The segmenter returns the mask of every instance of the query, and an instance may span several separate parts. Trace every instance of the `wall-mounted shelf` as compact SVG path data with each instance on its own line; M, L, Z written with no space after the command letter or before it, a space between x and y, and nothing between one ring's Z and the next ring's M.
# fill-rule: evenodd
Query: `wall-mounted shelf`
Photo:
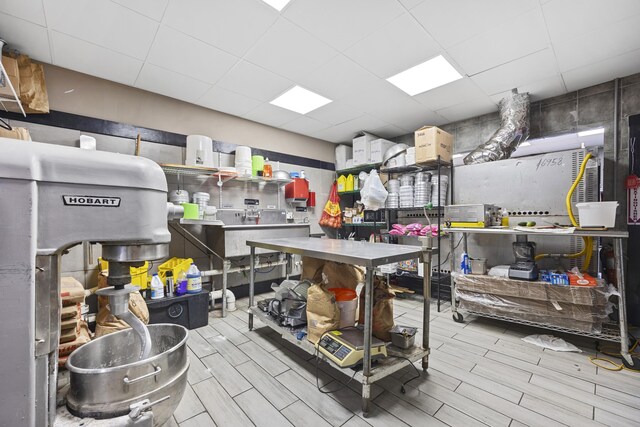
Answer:
M8 87L12 93L13 97L8 97L0 96L0 105L7 111L8 111L4 104L5 103L13 103L17 104L20 111L25 118L26 114L23 107L15 88L11 82L9 77L1 61L0 62L0 82L4 87ZM4 40L0 39L0 55L5 44Z
M237 176L231 179L242 182L265 183L271 185L283 186L293 181L293 179L289 178L284 179L280 178L271 177L251 176Z
M345 175L358 173L363 171L367 172L373 169L377 169L381 167L381 163L375 163L373 164L366 164L355 166L354 167L340 170L337 170L336 173L338 176L341 175Z
M204 177L215 177L227 181L236 178L237 174L233 172L220 171L218 168L213 168L198 166L193 166L173 164L160 164L161 167L166 174L171 175L185 176Z
M405 173L409 173L423 171L437 171L438 167L437 161L432 162L434 163L430 163L419 165L408 165L395 167L383 168L380 169L380 173L386 174ZM441 161L440 167L447 167L451 166L451 163Z
M346 195L360 194L360 190L351 190L353 191L348 191L338 192L338 194L339 196Z

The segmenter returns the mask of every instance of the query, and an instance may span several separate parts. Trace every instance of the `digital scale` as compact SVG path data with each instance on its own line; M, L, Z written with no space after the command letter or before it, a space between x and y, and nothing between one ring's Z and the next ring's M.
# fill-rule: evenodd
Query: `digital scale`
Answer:
M317 347L320 353L340 367L345 368L352 367L361 363L364 357L364 337L363 330L355 328L350 329L329 331L322 336ZM387 350L384 342L372 336L371 351L371 361L383 358L387 356Z

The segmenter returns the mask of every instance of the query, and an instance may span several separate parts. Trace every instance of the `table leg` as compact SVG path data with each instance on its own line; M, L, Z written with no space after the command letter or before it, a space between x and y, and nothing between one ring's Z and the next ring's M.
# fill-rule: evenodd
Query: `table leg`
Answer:
M250 269L249 292L249 315L248 324L249 330L253 330L253 314L251 310L254 306L255 280L255 247L251 245L250 250Z
M368 382L368 378L371 374L371 353L372 331L372 322L373 296L374 292L373 275L373 270L367 267L366 271L365 286L363 290L365 291L365 306L364 329L364 347L363 370L363 374L364 378L362 390L362 409L364 417L368 415L370 406L370 385Z
M226 295L228 284L228 272L231 263L228 259L223 260L222 277L222 318L226 317L227 313L226 314L227 308L227 300Z
M449 258L451 278L450 279L451 304L452 314L457 312L455 297L455 284L453 278L453 274L455 271L455 255L454 242L455 238L453 233L449 233Z
M427 351L430 347L429 342L430 314L431 282L431 260L432 256L431 251L432 242L430 237L427 241L428 248L423 246L422 260L424 276L423 277L423 331L422 348ZM429 356L427 355L422 358L422 366L424 372L428 369L428 362Z
M634 361L630 355L628 350L629 348L628 329L626 311L626 297L625 280L623 260L623 244L622 239L616 238L614 241L614 255L615 261L617 282L619 295L619 317L620 331L621 349L620 354L630 367L634 365ZM634 366L635 370L639 368Z

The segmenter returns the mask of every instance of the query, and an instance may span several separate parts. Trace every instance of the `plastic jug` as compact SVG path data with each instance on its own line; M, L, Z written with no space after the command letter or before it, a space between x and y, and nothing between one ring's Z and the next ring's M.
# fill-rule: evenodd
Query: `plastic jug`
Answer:
M151 298L152 300L164 298L164 286L161 279L159 278L158 274L153 274L151 281Z
M178 276L178 278L175 292L176 296L180 296L186 294L187 292L187 285L188 281L186 272L185 271L181 271Z
M193 262L187 272L187 293L192 294L201 292L202 286L201 274L194 262Z
M338 192L342 192L346 191L346 182L347 178L343 175L341 175L337 180L337 190Z
M263 177L267 178L271 178L273 176L273 172L271 163L270 163L268 158L266 158L264 163L263 170Z
M353 191L354 189L354 178L352 174L349 174L346 179L345 190L346 191Z

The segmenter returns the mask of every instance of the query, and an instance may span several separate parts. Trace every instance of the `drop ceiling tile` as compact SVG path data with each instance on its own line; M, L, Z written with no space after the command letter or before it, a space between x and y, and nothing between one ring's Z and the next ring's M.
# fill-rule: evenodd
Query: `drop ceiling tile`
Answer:
M51 63L51 57L49 40L46 28L40 26L35 24L0 12L0 31L2 31L2 36L10 48L16 49L23 53L28 55L34 59L44 62Z
M618 0L612 1L590 0L581 0L578 4L573 0L554 0L542 6L551 40L555 42L586 33L594 29L614 23L632 15L640 14L640 3L636 0Z
M245 56L246 60L273 72L297 82L301 81L303 77L309 74L324 64L337 54L336 51L300 28L284 19L280 19L277 23L273 25L261 40L257 42ZM313 90L315 88L307 88Z
M110 1L104 0L87 1L81 0L44 0L45 10L47 18L48 28L133 57L139 59L144 60L150 48L158 27L158 23L148 18Z
M288 123L302 116L301 115L292 111L281 108L267 103L263 103L256 108L243 115L242 117L254 121L276 127L281 127L283 124Z
M302 74L296 81L301 85L308 89L318 93L333 100L337 100L351 98L352 104L356 106L361 105L359 99L353 99L353 94L359 91L360 88L377 84L382 80L370 73L352 60L341 54L337 54L325 64L313 71L307 74Z
M235 55L240 56L244 55L249 49L267 30L275 22L279 15L277 11L261 1L253 0L170 0L163 22L172 27Z
M490 98L485 96L485 97L469 100L461 104L435 111L450 122L462 120L468 118L493 112L497 110L497 106Z
M546 48L549 44L543 17L540 9L534 9L520 15L515 19L499 23L488 31L473 38L446 49L449 54L462 68L470 76L509 62Z
M366 69L382 78L387 78L436 56L440 51L440 47L416 20L410 14L405 13L376 31L346 50L345 54Z
M379 137L389 139L406 134L409 132L406 130L390 124L386 125L379 127L370 129L372 133L379 136Z
M336 125L356 118L362 116L364 112L349 104L341 100L334 101L306 114L309 117L331 125Z
M135 83L135 87L184 101L194 103L204 95L211 85L181 74L147 63L143 67L138 78Z
M306 116L302 116L294 120L281 126L281 128L289 131L305 135L311 135L321 130L329 128L331 125L319 121Z
M492 95L535 82L558 74L555 57L550 49L546 49L473 76L470 78L474 83L487 94Z
M624 77L638 72L640 68L640 50L630 52L582 67L567 71L562 73L563 79L566 85L568 91L574 91L600 83L612 80L618 77Z
M246 61L239 61L217 84L217 86L263 101L271 101L296 84L287 79Z
M596 31L591 31L572 37L553 42L558 64L562 72L583 66L632 51L640 48L640 27L638 23L640 15L635 15L614 24L601 27Z
M258 106L262 103L261 101L247 97L243 95L215 86L207 91L196 103L202 106L229 114L240 116L244 115Z
M336 125L324 130L314 133L315 137L335 142L351 141L355 134L363 130L371 132L374 129L381 129L390 124L374 117L366 114L343 123Z
M209 83L216 83L237 62L239 58L178 31L162 26L157 34L147 58L147 62L188 76Z
M142 14L154 20L159 22L161 21L169 0L111 0L120 5Z
M42 2L38 0L2 0L0 3L0 11L7 14L42 26L46 26L46 21ZM10 33L5 33L2 37L9 37Z
M379 27L390 21L404 12L404 8L395 1L345 0L325 0L321 1L293 1L283 13L285 17L307 31L340 51L343 51Z
M489 5L488 2L473 0L454 0L450 1L434 0L426 0L411 10L412 14L439 43L446 49L479 34L490 30L495 26L511 20L518 15L528 10L539 7L537 0L492 0ZM525 32L522 28L518 31Z
M530 95L530 100L533 102L561 95L567 92L562 79L560 75L557 75L517 87L519 93L524 93L528 92ZM490 97L496 104L500 102L501 99L507 96L511 93L511 89L503 92L492 95Z
M471 99L483 96L485 93L469 78L463 78L420 94L413 96L415 100L432 110L440 109L459 104L467 99Z
M66 68L105 79L128 85L133 85L141 69L143 62L122 54L52 30L51 34L54 64Z

